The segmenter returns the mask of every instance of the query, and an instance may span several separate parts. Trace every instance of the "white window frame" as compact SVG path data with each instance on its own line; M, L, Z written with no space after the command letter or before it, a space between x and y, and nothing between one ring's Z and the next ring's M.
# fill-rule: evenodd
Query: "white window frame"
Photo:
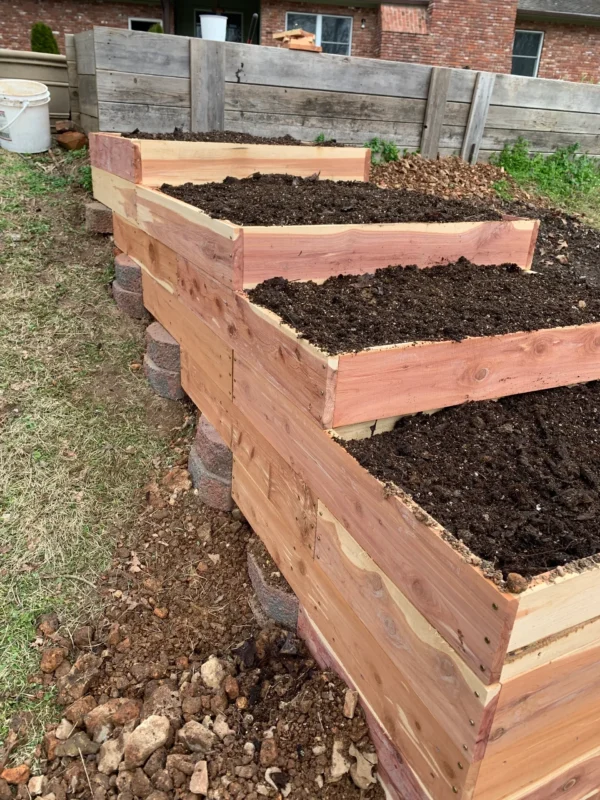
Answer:
M513 51L512 56L519 58L527 58L533 60L535 59L535 72L532 77L538 77L539 68L544 41L545 32L541 31L525 29L516 29L515 31L515 35L513 39ZM518 33L534 33L540 35L538 52L536 56L526 56L515 54L514 49L515 40ZM520 77L526 77L525 75Z
M128 17L128 29L133 30L131 23L134 22L147 22L153 24L163 24L162 18L148 18Z
M286 30L289 30L288 17L289 14L303 14L307 16L312 16L316 17L316 24L315 43L318 47L322 45L322 23L323 17L328 17L348 19L350 20L350 37L348 45L349 49L348 55L351 55L352 50L353 28L353 17L349 15L329 14L317 14L312 12L296 11L291 12L286 12ZM330 44L340 44L342 43L330 42L326 42Z

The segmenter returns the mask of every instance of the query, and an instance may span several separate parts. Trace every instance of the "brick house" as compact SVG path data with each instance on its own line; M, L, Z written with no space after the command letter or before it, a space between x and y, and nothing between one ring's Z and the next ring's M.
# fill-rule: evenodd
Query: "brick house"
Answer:
M222 6L213 0L90 0L0 0L0 47L29 49L29 30L34 21L44 20L57 32L62 50L64 33L74 33L99 25L145 30L156 21L165 20L165 28L177 34L191 36L200 35L199 14L222 11L228 15L228 39L247 42L252 14L259 14L259 27L253 41L273 46L272 33L297 26L315 32L324 52L492 71L577 81L600 82L600 0L388 0L382 3L371 0L322 0L318 2L301 2L297 0L221 0Z

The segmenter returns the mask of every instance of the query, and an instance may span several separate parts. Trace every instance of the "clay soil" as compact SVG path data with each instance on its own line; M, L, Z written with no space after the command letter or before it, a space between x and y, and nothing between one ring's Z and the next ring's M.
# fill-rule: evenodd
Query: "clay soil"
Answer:
M492 563L506 577L510 572L530 577L600 552L600 382L515 396L451 408L432 415L419 415L400 419L394 430L366 439L341 443L370 473L407 491L415 501L460 540L477 556Z
M491 207L458 199L443 199L430 195L379 188L373 184L354 181L319 180L318 176L303 178L286 175L265 175L257 173L251 177L242 179L226 178L223 182L198 185L189 183L180 186L162 185L161 190L167 194L201 209L212 217L231 221L235 224L250 225L355 224L393 222L438 222L492 220L501 219L501 214Z
M215 131L199 133L185 132L181 129L175 128L172 133L147 133L136 130L128 134L124 134L125 138L131 138L149 140L160 140L190 142L210 142L244 144L257 144L299 146L341 146L334 139L323 142L303 142L288 135L277 137L265 137L232 131Z
M481 267L462 259L457 263L422 269L415 267L390 267L362 276L342 275L330 278L320 285L310 282L290 282L281 278L270 279L248 292L252 301L273 311L311 342L332 354L362 350L372 346L418 341L460 340L468 336L488 336L513 332L583 324L600 320L600 291L585 280L570 274L529 273L514 265Z

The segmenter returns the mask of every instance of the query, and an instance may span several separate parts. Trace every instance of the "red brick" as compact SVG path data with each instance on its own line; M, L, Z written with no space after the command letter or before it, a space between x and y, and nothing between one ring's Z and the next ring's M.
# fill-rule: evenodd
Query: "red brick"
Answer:
M124 253L117 254L114 261L115 269L115 277L120 287L128 291L142 293L141 267Z
M180 374L180 348L177 342L160 323L154 322L146 329L146 340L147 354L154 364L161 369Z

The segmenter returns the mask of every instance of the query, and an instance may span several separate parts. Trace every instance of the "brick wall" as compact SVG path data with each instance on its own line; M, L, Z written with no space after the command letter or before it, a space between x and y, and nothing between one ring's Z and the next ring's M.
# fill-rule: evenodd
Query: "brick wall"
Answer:
M544 31L544 39L539 68L538 77L576 81L585 81L600 82L600 26L581 26L517 21L516 29Z
M379 8L361 8L342 6L322 5L310 3L287 2L283 0L262 0L260 25L261 29L261 45L276 45L272 38L272 34L286 29L286 12L311 13L320 13L334 15L353 16L353 25L351 55L363 57L379 57Z
M0 0L0 48L30 50L30 28L35 22L42 21L51 27L57 39L61 52L64 53L64 33L81 33L95 25L128 28L128 17L149 18L161 18L161 4L103 2L99 0L91 0L87 3L80 0Z

